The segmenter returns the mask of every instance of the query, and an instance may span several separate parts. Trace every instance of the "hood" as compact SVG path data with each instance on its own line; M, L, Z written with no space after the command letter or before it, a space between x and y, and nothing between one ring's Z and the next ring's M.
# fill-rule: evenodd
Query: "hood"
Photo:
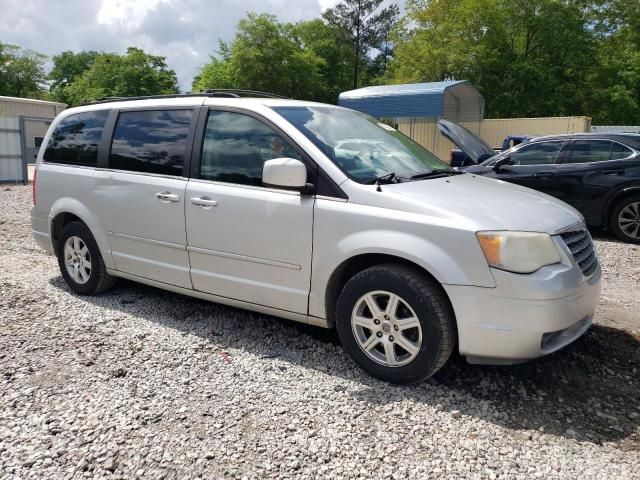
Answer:
M438 127L442 135L451 141L476 163L494 155L496 152L481 138L462 126L453 122L445 120L438 120Z
M552 234L583 221L582 215L571 206L555 198L528 188L502 181L466 173L455 176L387 185L382 187L388 205L393 203L393 208L402 209L445 219L447 223L452 222L471 230L505 230L534 231Z

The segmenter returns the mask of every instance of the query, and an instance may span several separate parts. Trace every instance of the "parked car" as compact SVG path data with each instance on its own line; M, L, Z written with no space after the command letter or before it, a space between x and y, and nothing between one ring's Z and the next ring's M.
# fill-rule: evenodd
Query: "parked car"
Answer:
M509 135L504 139L500 148L493 148L480 137L473 134L461 125L445 120L438 120L438 127L442 135L448 138L456 144L457 140L461 135L461 131L467 133L476 139L476 144L470 148L467 144L465 147L470 153L460 148L452 149L450 153L450 158L449 165L454 168L465 167L475 165L501 152L518 145L527 142L536 137L529 135Z
M608 229L625 242L640 243L640 135L636 134L584 134L557 135L540 137L488 158L478 165L466 167L465 171L522 185L551 195L573 206L583 214L588 225ZM472 145L468 152L475 154L480 139L467 130L457 129L456 143L462 147Z
M413 382L430 376L444 365L455 347L469 362L503 364L519 362L551 353L574 341L589 328L599 298L601 271L581 214L563 202L521 187L451 170L432 154L392 128L357 112L334 106L278 98L242 97L243 91L216 91L208 93L101 102L64 111L53 121L38 157L31 221L35 242L57 257L62 277L73 291L87 296L105 292L118 276L179 293L328 328L335 326L346 350L362 368L374 376L392 382Z

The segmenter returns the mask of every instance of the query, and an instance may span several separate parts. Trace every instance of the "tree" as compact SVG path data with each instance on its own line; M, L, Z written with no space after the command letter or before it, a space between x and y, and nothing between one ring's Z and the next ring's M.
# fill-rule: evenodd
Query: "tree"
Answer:
M468 79L485 95L488 116L498 117L564 115L583 114L580 93L588 88L586 74L592 63L594 43L583 9L574 1L537 0L412 0L407 3L407 16L404 29L397 40L396 53L390 77L396 82L435 81L454 79Z
M99 54L95 51L83 51L76 53L69 51L65 51L52 57L53 67L48 76L49 80L51 81L49 89L53 98L57 101L69 104L70 100L65 93L65 88L71 84L80 76L92 66L96 58Z
M640 3L621 0L598 0L590 10L590 20L598 41L594 64L594 68L590 69L588 76L589 91L583 93L583 97L585 112L592 117L595 124L640 124Z
M125 56L111 53L99 53L95 58L89 69L73 80L70 84L63 88L63 94L68 98L71 105L77 105L89 102L102 97L118 97L139 96L178 93L176 73L167 67L164 57L147 54L143 50L133 47L129 47Z
M40 53L14 45L4 44L0 43L0 95L29 98L42 98L46 97L46 74L44 66L47 57Z
M323 14L323 18L330 24L342 30L353 47L353 73L352 84L353 88L358 88L360 77L361 64L367 63L367 56L371 48L378 46L381 42L381 35L388 34L391 26L397 21L399 14L399 9L397 5L392 5L381 10L374 15L384 0L344 0L334 7L326 10Z
M194 80L193 87L194 91L212 88L227 88L231 87L260 90L297 98L313 99L322 95L322 81L320 73L323 60L312 51L302 47L294 34L294 26L290 24L280 24L273 15L249 13L246 18L240 21L235 38L230 46L220 43L219 58L213 56L210 63L204 66Z
M217 56L212 55L209 63L205 65L195 77L192 83L192 90L196 92L216 88L240 88L241 85L237 83L232 68L230 57L231 56L228 45L224 41L219 41L219 50L216 52Z
M351 71L353 63L353 52L349 43L345 41L344 32L339 28L328 24L319 19L307 21L301 21L293 26L293 33L301 47L311 51L321 59L320 72L322 87L322 92L315 100L332 103L336 102L340 93L351 88Z

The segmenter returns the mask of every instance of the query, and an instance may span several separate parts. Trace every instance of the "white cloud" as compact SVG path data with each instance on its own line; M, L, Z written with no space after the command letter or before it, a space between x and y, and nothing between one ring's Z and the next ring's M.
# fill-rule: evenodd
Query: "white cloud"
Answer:
M168 0L103 0L100 10L98 11L97 18L98 23L103 24L110 25L118 23L126 27L133 28L139 27L147 13L152 10L162 1L168 2Z
M218 46L218 39L229 41L233 39L237 24L249 11L274 14L282 21L296 21L318 17L324 9L334 5L339 0L90 0L65 0L61 1L45 0L0 0L0 42L17 44L50 55L54 55L65 50L92 50L122 53L130 46L137 46L152 54L166 56L168 65L176 71L182 90L189 90L193 77Z

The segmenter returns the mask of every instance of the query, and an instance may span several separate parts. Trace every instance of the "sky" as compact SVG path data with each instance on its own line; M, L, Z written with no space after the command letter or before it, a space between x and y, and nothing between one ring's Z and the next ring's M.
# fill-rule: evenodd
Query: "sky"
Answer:
M165 56L169 67L175 70L182 90L189 91L194 76L217 48L219 39L232 41L238 21L250 11L275 14L279 20L291 22L318 17L323 10L336 4L338 0L83 0L0 0L0 42L19 45L51 56L65 50L92 50L125 53L127 46L136 46L151 54Z

